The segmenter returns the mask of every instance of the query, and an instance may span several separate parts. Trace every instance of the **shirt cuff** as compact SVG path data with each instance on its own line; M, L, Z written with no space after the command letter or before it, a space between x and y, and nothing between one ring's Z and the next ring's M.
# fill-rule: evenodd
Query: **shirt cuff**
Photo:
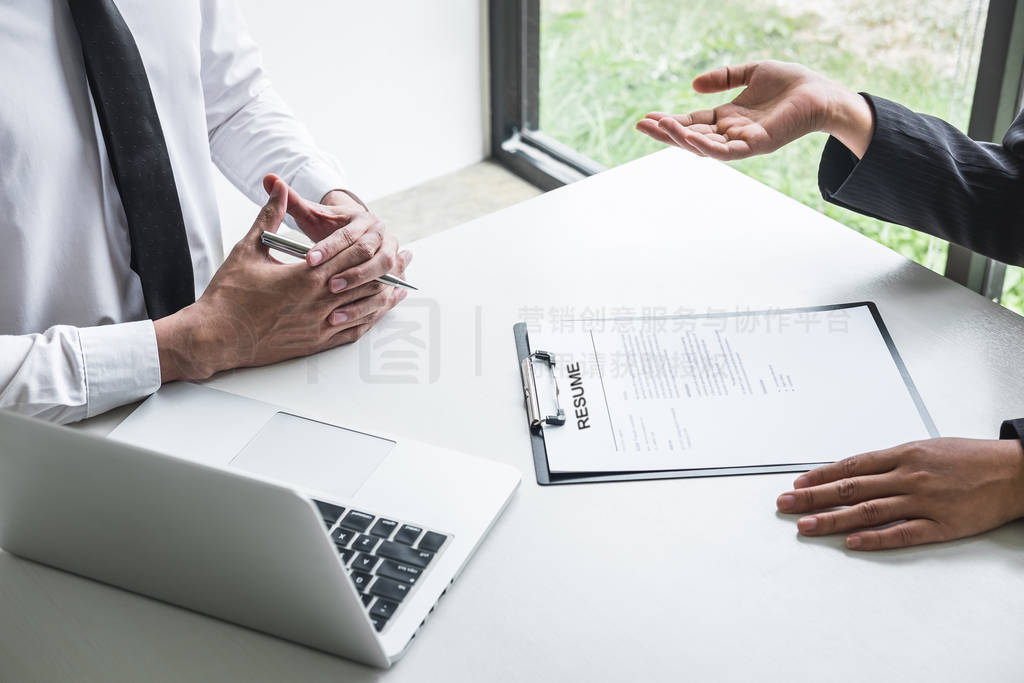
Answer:
M79 336L83 354L87 397L87 417L91 417L152 394L162 385L158 349L154 325L151 320L79 329Z
M325 161L313 160L303 165L291 180L290 184L301 197L313 202L318 202L329 192L333 190L342 190L351 191L348 181L344 173L335 165Z

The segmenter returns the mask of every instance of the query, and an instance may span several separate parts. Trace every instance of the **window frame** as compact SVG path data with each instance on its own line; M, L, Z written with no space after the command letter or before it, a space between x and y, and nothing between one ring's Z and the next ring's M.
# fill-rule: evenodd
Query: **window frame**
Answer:
M602 165L539 131L540 0L490 0L488 13L490 62L491 156L511 171L545 191L553 189L605 170Z
M1024 92L1024 8L1015 0L990 0L979 61L978 71L967 133L972 139L999 142L1019 112ZM1006 271L1005 264L977 253L963 246L950 243L944 275L995 302L1001 299Z

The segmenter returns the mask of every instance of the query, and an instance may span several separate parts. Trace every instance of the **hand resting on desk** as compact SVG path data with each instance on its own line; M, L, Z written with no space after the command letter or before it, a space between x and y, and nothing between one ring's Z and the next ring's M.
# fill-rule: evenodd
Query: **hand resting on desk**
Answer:
M777 506L780 512L797 514L814 513L798 519L798 531L807 537L847 532L846 547L855 550L877 550L951 540L984 532L1024 516L1024 452L1019 440L983 440L952 438L940 438L906 444L885 450L855 456L807 472L795 480L794 489L779 496Z

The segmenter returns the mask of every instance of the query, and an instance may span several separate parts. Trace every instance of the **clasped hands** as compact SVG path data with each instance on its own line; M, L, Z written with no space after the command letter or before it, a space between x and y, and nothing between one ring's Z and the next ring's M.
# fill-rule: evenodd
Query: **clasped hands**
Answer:
M349 194L335 190L316 203L302 198L280 178L269 174L263 181L269 197L248 233L236 244L197 302L173 315L155 322L163 381L206 378L217 372L238 367L258 366L307 355L355 341L365 334L383 314L405 298L406 291L374 281L388 272L403 278L412 254L399 250L397 239L387 231L382 222ZM277 230L288 213L302 231L315 241L304 262L288 264L277 261L260 241L261 232Z

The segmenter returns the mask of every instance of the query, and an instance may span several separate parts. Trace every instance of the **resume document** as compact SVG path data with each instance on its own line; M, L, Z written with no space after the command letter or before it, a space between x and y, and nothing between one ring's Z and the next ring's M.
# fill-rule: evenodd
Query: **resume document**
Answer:
M555 367L533 366L544 408L559 404L565 415L565 425L545 425L543 432L550 472L617 472L759 466L825 462L934 435L934 428L889 338L869 305L697 316L569 321L529 330L530 347L555 354Z

